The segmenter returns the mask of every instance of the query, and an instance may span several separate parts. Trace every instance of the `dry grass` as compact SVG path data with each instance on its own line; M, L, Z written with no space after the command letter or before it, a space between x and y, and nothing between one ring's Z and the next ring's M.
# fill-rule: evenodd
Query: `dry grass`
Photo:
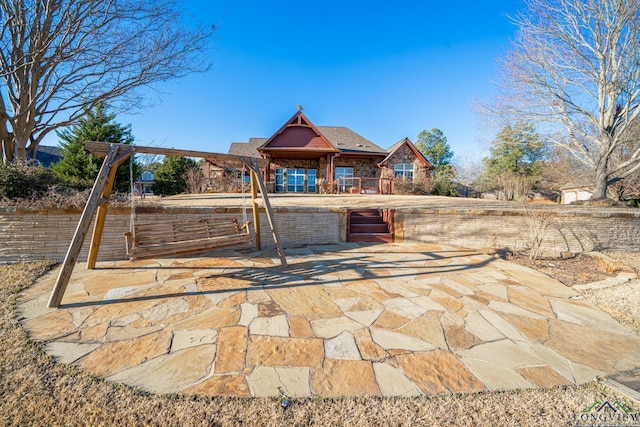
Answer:
M615 275L616 274L623 270L625 266L621 263L617 261L603 258L596 257L596 262L600 269L609 274Z
M234 425L294 426L337 425L411 426L416 425L475 426L479 425L526 426L575 425L574 417L595 401L618 400L638 413L640 408L597 382L580 386L560 387L544 390L530 390L414 398L408 399L376 398L304 399L294 400L289 409L282 411L280 399L247 399L165 396L150 395L125 386L109 383L54 361L46 355L41 344L30 341L16 318L17 295L51 267L51 263L41 262L0 266L0 409L0 426L106 425L149 426L201 426Z
M628 326L637 332L640 332L640 317L638 311L638 307L640 307L640 280L637 279L630 282L608 288L587 290L581 291L582 295L587 298L596 306L624 325ZM595 257L596 261L602 270L612 275L629 268L640 276L640 254L636 253L622 252L605 252L606 258Z
M596 289L580 291L583 296L588 299L595 305L620 323L625 325L640 333L640 318L638 315L638 307L640 307L640 281L635 280L624 284L602 289Z

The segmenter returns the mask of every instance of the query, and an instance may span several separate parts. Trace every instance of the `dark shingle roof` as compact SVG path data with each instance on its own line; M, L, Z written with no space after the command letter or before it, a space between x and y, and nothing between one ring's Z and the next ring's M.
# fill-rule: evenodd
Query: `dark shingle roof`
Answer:
M47 168L51 166L51 164L55 163L62 159L62 153L59 147L55 146L46 146L40 145L36 154L36 158L40 163L43 167Z
M250 157L260 158L257 148L259 147L267 141L267 138L250 138L249 142L245 143L235 142L231 144L229 149L228 154Z
M317 128L334 147L343 152L357 152L381 154L386 154L386 151L372 142L348 128L344 127L324 126L317 126Z
M338 150L345 153L368 153L376 155L386 155L388 152L357 133L346 127L324 126L317 126L316 129ZM231 143L228 152L230 154L251 157L260 157L257 150L262 145L267 142L268 138L250 138L249 142L245 143L237 142Z
M381 162L384 166L395 154L402 146L406 144L417 157L429 168L433 168L433 166L419 150L414 145L409 138L404 138L392 146L387 150L388 156Z

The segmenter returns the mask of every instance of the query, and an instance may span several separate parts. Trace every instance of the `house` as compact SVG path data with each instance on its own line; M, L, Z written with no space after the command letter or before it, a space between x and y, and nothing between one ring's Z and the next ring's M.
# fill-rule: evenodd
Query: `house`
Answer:
M134 184L136 193L142 195L142 196L147 195L153 195L152 186L154 178L154 174L152 170L148 169L144 169L141 173L137 179Z
M300 109L269 138L252 138L246 143L232 143L228 154L265 158L268 165L263 171L265 181L271 191L278 193L377 193L389 194L393 192L394 184L400 181L418 183L427 181L429 172L433 167L416 148L408 138L404 138L388 149L384 149L350 129L345 127L325 126L315 126ZM209 177L215 168L221 169L219 162L208 159L205 171Z
M52 164L57 162L61 160L63 156L60 148L56 146L49 146L39 145L36 155L37 164L38 164L45 168L50 168Z

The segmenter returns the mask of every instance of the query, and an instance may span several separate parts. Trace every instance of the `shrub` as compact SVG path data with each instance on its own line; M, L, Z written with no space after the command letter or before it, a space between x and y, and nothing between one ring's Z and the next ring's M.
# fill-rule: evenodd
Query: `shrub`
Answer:
M27 166L15 164L11 164L6 166L0 164L0 197L4 197L9 199L26 198L37 198L47 193L50 187L56 186L61 184L59 179L53 174L51 170L38 166L38 167Z

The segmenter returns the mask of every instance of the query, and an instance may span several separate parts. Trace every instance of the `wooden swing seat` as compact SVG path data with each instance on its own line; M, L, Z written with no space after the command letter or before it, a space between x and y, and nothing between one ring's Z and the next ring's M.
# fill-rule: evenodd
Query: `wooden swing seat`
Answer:
M238 246L243 246L250 243L249 226L251 222L246 223L240 227L236 218L212 219L204 218L197 221L190 220L186 221L171 221L160 223L148 223L136 224L133 232L124 233L126 242L127 254L131 260L155 258L188 254Z

